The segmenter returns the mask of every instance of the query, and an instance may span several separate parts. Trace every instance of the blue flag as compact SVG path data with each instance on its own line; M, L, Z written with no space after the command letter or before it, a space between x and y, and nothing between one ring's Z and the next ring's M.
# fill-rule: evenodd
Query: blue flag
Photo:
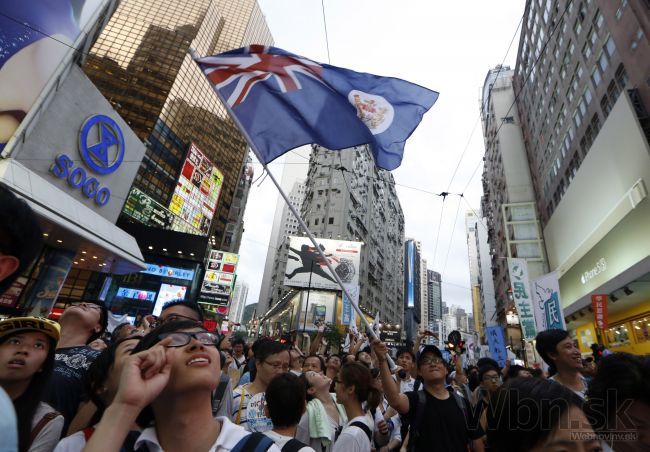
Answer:
M313 143L335 150L370 143L377 167L392 171L401 164L405 142L420 122L423 114L437 101L438 93L403 80L358 72L325 64L321 64L274 47L253 45L217 55L195 59L221 99L225 102L254 146L261 161L267 163L296 147Z

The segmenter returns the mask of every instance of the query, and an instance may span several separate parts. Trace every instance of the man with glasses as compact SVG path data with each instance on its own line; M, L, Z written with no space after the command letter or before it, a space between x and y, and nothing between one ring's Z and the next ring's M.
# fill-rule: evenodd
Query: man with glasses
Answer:
M158 326L167 322L177 320L185 320L194 321L201 325L204 319L202 310L197 303L180 299L165 303L157 320L153 326Z
M270 340L265 340L256 348L255 359L256 375L253 382L238 386L233 392L232 409L232 421L252 432L263 432L273 429L272 420L266 416L265 409L266 405L265 392L268 385L275 376L288 372L290 364L290 354L283 343Z
M47 389L45 393L45 401L65 417L64 433L76 413L83 396L85 373L100 352L87 345L101 336L106 329L108 320L108 312L102 301L93 300L78 303L68 306L59 319L61 330L61 336L56 349L54 369Z
M407 415L411 424L407 451L468 451L468 444L473 443L474 451L483 451L483 444L475 439L482 437L482 432L472 427L470 407L463 398L448 390L446 383L447 367L440 351L436 346L428 345L423 348L417 359L417 367L423 382L424 391L413 391L402 394L392 376L386 360L387 346L378 340L374 340L372 345L378 360L381 378L388 403L402 415Z

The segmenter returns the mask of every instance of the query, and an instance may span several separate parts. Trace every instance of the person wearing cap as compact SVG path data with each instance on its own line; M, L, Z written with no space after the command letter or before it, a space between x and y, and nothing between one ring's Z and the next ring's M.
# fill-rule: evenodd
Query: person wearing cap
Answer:
M70 422L74 417L84 396L84 381L85 373L100 351L87 345L102 335L107 326L108 312L103 302L87 300L67 307L59 319L59 324L61 328L61 338L58 343L55 356L54 370L45 394L45 400L65 417L64 433L66 432Z
M428 345L422 349L417 359L418 372L423 382L424 391L414 391L401 394L393 379L387 361L387 346L378 340L374 340L372 345L378 360L383 386L389 405L403 415L408 415L411 425L409 435L408 451L466 451L471 444L475 451L483 451L483 445L478 439L484 434L473 421L469 404L464 399L448 389L446 384L447 368L441 352L436 346Z
M0 321L0 386L11 398L16 412L18 429L19 451L51 451L59 440L65 419L49 405L41 401L43 390L53 371L56 345L60 337L60 329L57 323L46 319L34 317L17 317Z

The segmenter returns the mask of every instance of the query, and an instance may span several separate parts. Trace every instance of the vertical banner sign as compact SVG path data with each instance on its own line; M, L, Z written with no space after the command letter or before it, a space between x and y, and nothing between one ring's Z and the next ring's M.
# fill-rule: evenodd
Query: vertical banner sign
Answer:
M530 286L526 259L508 258L508 263L512 292L518 314L522 332L522 336L524 340L533 340L536 335L535 316L532 301L530 295Z
M603 330L607 328L608 324L608 316L607 305L608 295L592 295L592 307L594 314L595 322L598 329Z
M501 326L491 326L487 328L487 336L490 354L491 354L491 357L497 361L500 367L504 367L506 363L507 356L507 352L505 343L505 339L503 330Z
M342 299L341 322L342 325L349 325L355 322L356 318L356 311L352 307L351 303L358 303L359 286L351 286L347 287L348 291L353 298L351 301L343 291L342 294Z
M555 272L551 272L539 278L532 283L532 295L537 331L543 331L549 329L566 329L564 318L561 307L559 288L559 281Z

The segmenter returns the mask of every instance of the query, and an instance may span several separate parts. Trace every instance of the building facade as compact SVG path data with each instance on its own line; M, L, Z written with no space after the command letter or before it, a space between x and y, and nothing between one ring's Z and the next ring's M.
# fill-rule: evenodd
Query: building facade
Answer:
M238 246L237 231L241 229L244 197L236 195L241 189L242 175L247 173L247 145L198 67L187 53L191 47L202 55L214 54L253 43L272 44L272 38L256 0L218 1L124 0L120 5L90 51L83 70L147 146L146 154L133 185L139 196L146 196L164 208L170 208L181 220L176 218L168 228L209 237L213 248L236 252ZM220 173L220 190L214 211L197 223L187 209L178 206L178 198L174 197L188 151L191 145L197 146ZM124 215L126 221L139 221L132 216Z
M531 279L546 273L547 267L541 231L535 206L535 194L515 102L515 94L513 88L513 71L508 67L498 66L488 72L482 91L481 112L485 149L483 177L483 189L484 193L481 203L481 210L486 217L487 237L490 248L492 277L496 304L496 321L502 325L506 326L506 312L510 309L514 309L514 303L510 295L510 282L508 272L507 257L527 259ZM478 266L478 258L473 262ZM478 270L475 276L478 280Z
M561 303L567 328L576 337L582 353L589 353L590 343L600 343L615 351L625 351L642 355L650 353L650 289L650 244L644 231L650 218L650 202L647 197L650 180L650 156L648 142L650 135L650 86L647 82L650 76L650 11L645 0L602 1L527 2L514 77L517 105L544 235L549 267L559 278ZM607 320L600 324L593 314L592 297L597 295L606 298Z
M249 285L245 282L237 282L234 289L231 303L229 313L229 320L235 323L242 323L243 315L247 300L249 289Z
M422 290L421 286L422 282L421 270L422 270L420 249L421 251L421 242L408 238L404 243L404 324L407 346L414 341L420 324L423 320L421 316L422 310Z

